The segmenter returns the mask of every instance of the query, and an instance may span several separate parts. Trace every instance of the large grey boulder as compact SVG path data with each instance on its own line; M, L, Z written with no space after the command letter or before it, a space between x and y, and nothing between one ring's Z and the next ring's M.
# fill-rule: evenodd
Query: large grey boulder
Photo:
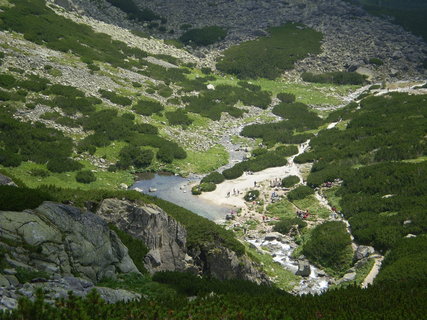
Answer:
M10 178L4 175L0 174L0 185L6 185L13 186L17 186L14 181Z
M355 254L355 258L356 260L360 260L364 258L366 258L375 252L375 250L373 247L369 246L365 246L361 245L362 246L358 246L356 251Z
M162 209L155 205L149 204L139 205L129 201L114 199L106 199L101 202L96 213L108 222L115 224L118 228L143 241L150 250L145 258L144 263L148 271L152 273L160 271L182 271L186 269L187 265L185 261L186 251L186 231L184 227L174 219L166 214Z
M84 212L77 208L57 203L46 202L34 210L29 210L22 212L10 212L0 211L0 236L9 240L1 246L7 246L8 255L7 260L13 266L40 270L52 275L73 275L77 274L94 282L98 281L103 278L113 278L119 273L139 272L129 256L128 251L115 233L109 229L108 224L95 214L88 212Z
M311 272L311 268L309 262L305 260L298 260L298 269L296 273L296 275L299 275L303 277L307 277L309 276Z

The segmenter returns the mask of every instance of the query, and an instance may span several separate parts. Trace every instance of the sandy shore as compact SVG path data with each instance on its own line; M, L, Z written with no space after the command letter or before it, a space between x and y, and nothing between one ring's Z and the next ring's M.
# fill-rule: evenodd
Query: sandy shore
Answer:
M276 179L282 179L288 176L293 175L298 176L302 180L301 174L299 168L293 161L294 158L308 149L309 141L308 141L299 146L299 152L288 159L288 164L284 166L271 168L249 174L245 172L241 177L231 180L227 180L218 185L215 191L202 193L199 197L202 199L213 202L219 205L241 208L245 207L245 202L243 198L247 191L254 189L258 189L260 184L264 182L269 182ZM239 193L235 195L235 191Z

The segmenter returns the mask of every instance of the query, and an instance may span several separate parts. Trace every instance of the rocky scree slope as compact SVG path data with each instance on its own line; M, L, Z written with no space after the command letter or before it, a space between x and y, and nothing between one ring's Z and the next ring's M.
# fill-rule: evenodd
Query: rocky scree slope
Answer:
M190 0L167 1L161 0L148 1L142 0L134 0L142 8L149 8L166 18L168 29L172 29L175 33L155 33L155 37L179 37L183 32L181 25L190 25L195 28L199 27L217 25L228 29L228 35L223 41L209 47L199 48L192 51L199 57L204 58L205 62L213 68L222 50L244 41L267 35L266 29L273 26L278 26L288 22L302 23L322 33L324 37L321 54L309 57L296 64L295 72L288 72L287 77L294 79L301 72L353 71L357 70L378 80L401 80L425 77L425 70L422 65L426 58L427 44L420 38L406 31L401 27L384 18L371 16L361 8L340 0L298 0L280 1L276 0L262 1L247 0L243 1L211 1L207 2ZM143 29L148 32L153 31L126 19L126 14L105 1L60 0L55 2L62 5L67 2L66 7L110 24L132 29ZM372 65L369 61L373 58L380 59L384 65Z

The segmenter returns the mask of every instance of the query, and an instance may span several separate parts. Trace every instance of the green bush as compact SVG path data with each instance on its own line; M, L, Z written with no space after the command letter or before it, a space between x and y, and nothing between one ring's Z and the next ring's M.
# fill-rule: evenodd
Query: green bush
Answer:
M212 182L202 182L198 185L193 187L192 190L192 194L195 195L199 195L203 192L210 192L215 190L216 188L216 184Z
M295 217L296 218L283 218L278 222L274 224L273 230L280 233L285 234L289 233L292 227L296 225L298 229L301 229L307 226L306 222L299 218Z
M288 188L292 187L296 184L300 182L300 178L298 176L294 176L293 175L283 178L281 183L282 187Z
M2 87L6 89L10 89L14 88L17 81L16 80L12 75L4 74L0 74L0 87Z
M301 185L291 191L287 194L287 198L291 201L293 201L303 199L308 196L314 194L314 190L311 188L307 186Z
M163 106L160 102L152 100L141 100L131 108L137 113L146 116L150 116L155 113L159 113L164 110Z
M308 241L304 244L302 253L309 259L320 266L329 268L338 273L345 272L351 265L353 254L351 247L351 241L349 233L347 232L345 224L343 222L335 221L329 221L331 222L326 222L314 228Z
M202 178L201 182L211 182L215 184L219 184L223 182L225 179L225 177L220 173L215 171L213 172L212 172L203 178Z
M170 125L180 125L184 127L186 127L190 125L193 121L192 119L188 117L185 111L181 109L171 112L166 112L165 115L168 120Z
M251 190L247 192L244 197L244 200L249 202L257 200L260 194L259 190Z
M191 190L192 194L195 195L200 195L202 194L202 190L200 184L199 185L193 186Z
M294 94L288 93L278 93L276 97L284 103L291 103L295 102L296 98Z
M215 26L208 26L210 27L205 27L198 29L191 29L185 32L179 39L185 44L194 44L198 46L206 46L222 40L226 37L227 31L221 27Z
M302 74L302 79L307 82L322 83L329 83L343 85L360 85L366 83L366 76L359 74L355 72L331 72L320 74L315 74L307 72Z
M47 164L47 169L52 172L59 173L74 171L76 171L82 168L84 166L83 165L76 161L68 158L54 158L50 160L49 160Z
M223 56L217 63L217 69L224 72L233 74L241 78L262 78L275 79L285 70L292 69L295 62L304 58L309 54L319 53L322 35L312 29L306 28L296 24L289 23L283 26L270 28L269 31L270 35L254 40L245 42L231 47L223 52Z
M59 95L71 98L79 97L83 97L86 95L82 91L72 86L57 84L53 84L46 90L45 90L47 94L52 94Z
M132 100L126 97L118 95L114 92L101 89L98 90L102 97L107 99L111 101L112 103L124 106L128 106L132 104Z
M149 124L144 123L140 123L135 126L136 131L140 133L146 134L150 134L154 135L158 134L158 130L157 127L154 126Z
M4 185L0 185L0 210L5 211L21 211L27 209L33 209L38 207L42 202L52 200L51 196L47 193L42 191L27 188L23 187L17 187Z
M92 182L96 181L96 177L92 171L88 170L83 170L76 173L76 181L81 183L88 184Z
M165 163L172 163L174 159L174 153L172 149L165 147L161 147L158 151L156 155L156 158L160 161L164 162Z
M154 152L149 149L142 149L138 147L132 146L124 146L120 152L119 157L119 161L116 166L126 169L132 165L138 168L144 168L150 165L154 156Z

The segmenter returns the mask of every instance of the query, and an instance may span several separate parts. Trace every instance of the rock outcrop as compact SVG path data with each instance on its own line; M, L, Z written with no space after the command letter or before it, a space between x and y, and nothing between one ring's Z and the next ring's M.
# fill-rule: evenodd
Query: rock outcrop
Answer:
M14 181L10 178L4 175L0 174L0 185L6 185L13 186L17 186Z
M53 302L54 299L62 298L66 298L70 292L79 297L86 296L91 291L95 289L103 300L104 299L107 303L115 303L121 301L128 301L140 299L142 295L120 289L114 289L103 287L97 287L92 282L76 277L66 277L62 278L43 281L37 281L30 283L26 283L18 287L12 286L0 286L0 310L5 309L12 309L17 307L19 297L26 297L31 299L35 299L35 293L38 288L42 288L47 302Z
M150 272L165 271L187 271L199 274L208 275L222 280L231 279L242 279L260 283L269 283L268 279L264 273L260 271L256 264L245 255L239 256L233 251L218 244L200 245L194 248L187 249L186 244L187 233L184 227L158 207L152 204L138 205L129 201L113 199L106 199L98 206L97 214L107 221L113 223L120 229L142 240L150 250L145 259L145 266Z
M150 250L145 259L144 264L148 271L152 273L160 271L183 271L188 268L185 261L186 253L186 238L187 234L185 228L173 218L169 216L159 207L151 204L137 205L129 201L113 199L104 199L100 205L96 213L108 222L115 224L118 228L143 241Z
M239 256L233 251L221 246L203 247L191 250L189 254L194 260L196 265L203 274L208 275L221 280L239 279L251 281L260 284L269 284L270 282L268 278L265 274L250 258L245 255Z
M96 282L103 278L114 278L119 273L126 273L139 272L129 255L126 248L115 233L109 229L107 223L93 213L82 211L74 207L50 202L46 202L34 210L28 210L21 212L14 212L0 211L0 244L5 252L4 259L13 268L20 268L31 271L41 271L50 275L65 276L77 275L83 278Z

